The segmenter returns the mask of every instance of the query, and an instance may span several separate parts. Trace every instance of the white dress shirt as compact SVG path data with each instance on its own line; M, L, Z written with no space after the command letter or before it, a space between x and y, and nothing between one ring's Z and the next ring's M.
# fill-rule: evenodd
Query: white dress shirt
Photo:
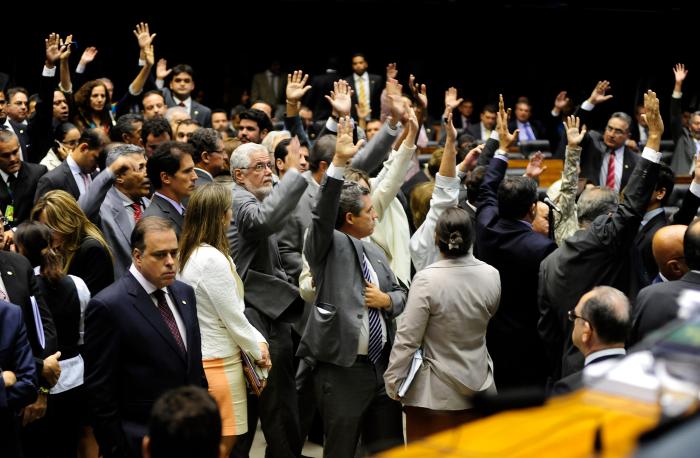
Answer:
M623 170L624 152L624 145L615 150L615 185L614 190L619 192L621 188L621 182ZM599 178L600 186L605 186L607 182L607 178L610 155L609 151L606 151L603 156Z
M88 185L92 182L92 178L90 174L84 174L78 165L74 160L70 154L66 157L66 161L72 173L74 179L78 187L81 197L86 191L86 184L84 180L83 176L87 176Z

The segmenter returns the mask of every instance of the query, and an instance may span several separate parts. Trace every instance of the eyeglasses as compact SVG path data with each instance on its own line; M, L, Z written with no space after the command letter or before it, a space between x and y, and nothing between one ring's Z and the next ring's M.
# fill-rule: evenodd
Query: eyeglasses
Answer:
M264 162L266 163L259 162L252 166L248 167L237 167L240 169L253 169L258 172L264 171L267 168L271 170L273 166L272 162Z
M616 135L624 135L626 132L622 130L617 128L613 128L613 127L608 125L607 127L606 125L606 131L612 132Z
M581 316L575 314L575 309L572 309L567 312L568 319L570 322L574 322L578 318L590 324L592 323L587 319Z

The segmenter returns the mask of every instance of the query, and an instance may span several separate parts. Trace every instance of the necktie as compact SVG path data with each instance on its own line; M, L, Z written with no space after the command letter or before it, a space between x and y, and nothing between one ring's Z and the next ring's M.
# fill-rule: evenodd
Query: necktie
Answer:
M81 172L80 175L82 179L84 184L84 188L85 192L87 192L91 179L89 175Z
M369 330L368 357L375 364L381 356L382 350L382 339L381 320L378 309L374 308L368 308ZM366 255L363 254L362 263L362 270L364 279L368 282L371 282L371 276Z
M14 191L14 187L17 179L14 174L9 174L8 177L7 182L8 188L12 191Z
M141 219L142 213L142 208L140 204L138 203L134 203L130 204L130 206L134 211L134 218L135 222L137 222Z
M525 135L526 133L526 139L530 141L535 139L530 125L528 121L524 125Z
M606 186L611 189L615 190L615 150L611 149L609 154L608 171L607 170Z
M184 107L182 108L186 107L186 106L184 102L180 102L178 105L181 107Z
M365 106L369 106L366 96L364 79L360 78L358 80L358 97L359 103L364 105Z
M157 307L165 323L182 353L186 355L186 350L174 316L166 301L165 294L160 288L152 293L157 300Z

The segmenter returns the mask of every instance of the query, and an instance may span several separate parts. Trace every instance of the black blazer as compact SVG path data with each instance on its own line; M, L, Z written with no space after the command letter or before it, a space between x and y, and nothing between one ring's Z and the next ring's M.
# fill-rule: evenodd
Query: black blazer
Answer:
M16 122L9 118L8 120L18 139L19 143L22 153L23 160L28 160L29 156L29 151L30 143L28 131L28 125L22 124Z
M150 204L144 212L143 217L152 216L159 216L172 222L175 227L176 234L179 239L183 224L184 224L184 216L179 213L173 206L172 204L158 195L154 194Z
M531 119L527 122L529 122L534 135L536 140L548 140L547 134L543 123L538 120ZM509 121L508 126L510 132L513 132L517 127L517 120L514 118Z
M368 96L372 113L372 117L379 117L381 110L381 94L384 88L382 76L368 73L369 87L370 92ZM359 90L355 87L354 74L352 74L344 78L348 83L353 92L352 97L352 110L353 116L357 116L355 107L358 102Z
M24 157L26 162L38 163L47 153L49 149L54 144L53 137L53 132L56 122L53 117L53 106L54 90L57 88L58 70L55 77L41 77L39 87L39 100L36 106L35 111L28 123L27 130L29 145L29 155Z
M84 356L85 366L85 384L92 411L96 437L104 457L140 456L140 443L147 430L147 425L153 403L167 390L186 385L207 386L202 364L200 332L196 312L196 301L194 291L189 285L176 281L167 288L185 326L187 353L182 353L154 303L132 274L128 273L92 298L86 310Z
M547 377L546 353L537 333L537 322L539 315L537 307L537 284L540 261L557 248L556 244L550 239L534 231L523 222L499 217L497 190L506 173L507 163L499 158L492 158L481 186L477 204L476 221L476 257L498 269L501 281L501 298L498 310L489 323L486 337L488 349L494 363L494 377L498 387L512 387L536 384L543 387ZM489 148L495 147L496 140L490 139L487 143Z
M45 174L39 179L34 198L35 202L46 193L52 190L58 189L66 191L74 197L77 201L80 196L80 191L66 159L59 166ZM97 174L93 173L93 178Z
M550 395L561 395L570 393L584 387L583 386L583 371L579 371L562 378L553 385ZM594 360L585 366L591 366L603 361L614 359L622 359L625 355L617 354L603 356Z
M81 243L72 260L68 269L68 273L81 278L86 284L92 296L94 296L102 290L114 282L114 275L113 262L109 252L95 239L91 237L86 237Z
M47 168L41 165L22 161L14 187L14 192L10 192L9 188L4 180L0 179L0 208L6 216L7 206L11 204L14 206L14 217L12 222L12 226L16 226L29 218L34 202L37 186L40 178L47 173Z
M312 109L314 121L321 121L325 124L326 119L331 115L331 108L324 96L329 94L333 89L333 83L340 79L339 74L334 69L332 71L313 76L310 82L312 88L304 97L304 104Z
M677 318L678 307L677 300L681 292L686 289L695 290L700 290L700 274L690 271L678 280L653 284L641 290L638 295L634 306L632 328L630 332L629 344L634 345L639 342L650 333L660 328L664 325Z

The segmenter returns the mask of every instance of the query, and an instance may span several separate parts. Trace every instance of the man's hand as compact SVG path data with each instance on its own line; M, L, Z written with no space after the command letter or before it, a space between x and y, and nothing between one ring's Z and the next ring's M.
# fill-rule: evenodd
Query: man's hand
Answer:
M364 140L359 140L357 144L353 145L353 127L349 116L339 119L335 154L333 158L333 163L335 167L345 167L352 158L364 143Z
M149 27L148 23L140 22L142 23L137 24L134 31L133 30L134 35L137 39L140 50L145 50L150 47L157 34L150 34Z
M517 128L512 134L508 132L508 119L510 115L510 109L506 111L502 94L499 94L499 111L497 114L497 124L496 129L499 135L499 149L506 151L515 141L518 137L519 131Z
M610 89L611 89L610 84L607 80L603 80L598 82L591 94L588 100L588 102L594 105L604 102L608 100L614 96L611 95L606 95L605 92Z
M452 111L460 105L463 100L462 98L457 98L457 88L451 87L445 91L445 96L444 100L445 104L445 111Z
M645 113L641 115L646 122L648 127L648 138L646 146L658 152L660 145L661 137L663 133L664 129L663 121L660 114L659 107L659 101L655 92L649 90L644 95L644 101Z
M409 87L415 99L420 106L421 110L426 110L428 106L427 89L425 84L419 84L415 83L415 77L411 74L409 77Z
M674 92L681 92L683 82L687 76L688 71L685 68L684 64L679 63L673 68L675 79Z
M63 42L59 35L55 33L51 33L47 39L45 39L46 57L46 66L49 68L53 68L55 64L61 57L65 53L67 48L69 48L69 45Z
M149 45L148 47L143 50L143 56L147 66L150 68L154 65L155 61L155 58L154 49L153 45Z
M387 80L392 79L396 79L398 72L396 63L389 63L386 68L386 78Z
M580 117L570 116L564 122L565 131L567 136L568 142L568 147L578 147L583 139L587 131L585 124L581 130L580 127Z
M37 399L34 403L29 405L24 408L23 413L22 425L24 426L37 420L42 418L45 415L47 406L47 395L43 393L39 393Z
M124 174L130 170L136 171L138 166L136 161L132 159L129 155L119 156L108 168L113 172L115 176L120 176Z
M56 384L59 378L61 373L61 369L58 360L61 355L60 351L44 359L43 369L41 374L43 377L49 384L52 388Z
M167 60L163 58L162 58L158 60L156 68L156 78L159 80L165 80L172 70L167 68Z
M13 248L15 247L14 242L14 230L9 230L7 231L0 231L2 234L1 242L2 240L2 250L9 251L14 251Z
M693 180L696 184L700 185L700 155L696 154L695 159L695 166Z
M258 344L261 351L262 356L260 360L255 360L255 364L260 367L267 368L269 371L272 367L271 356L270 358L268 343L266 342L259 342Z
M468 152L468 153L463 160L458 166L459 170L464 173L473 170L476 166L480 155L482 151L486 144L480 144Z
M305 94L311 89L311 85L306 85L309 75L300 70L296 70L292 74L288 74L288 79L286 89L286 93L287 103L296 103L300 101L304 94Z
M555 98L554 106L552 111L556 113L557 115L561 114L562 110L567 106L570 100L567 96L567 91L561 91Z
M372 111L370 107L363 103L362 103L355 104L358 119L361 121L367 119L370 115Z
M457 135L457 131L453 124L453 114L450 110L446 115L445 131L446 135L446 146L448 142L456 148Z
M340 117L344 117L349 115L351 110L352 104L351 98L352 92L346 80L340 80L335 82L334 83L334 88L330 95L326 95L325 97L331 105L334 112Z
M287 164L291 170L291 168L295 168L299 171L299 165L301 161L300 144L298 137L294 136L291 140L287 148Z
M391 79L386 82L386 93L390 103L389 107L390 109L390 115L393 123L405 121L406 111L406 105L402 97L402 85L399 84L397 80Z
M16 376L14 372L8 370L4 370L3 372L2 370L2 376L5 388L8 388L12 386L16 383Z
M419 131L419 124L416 113L412 107L406 106L406 120L405 125L407 129L407 134L404 143L406 147L411 148L415 147L415 141Z
M540 176L548 167L544 163L544 156L541 151L537 151L531 155L528 164L526 168L525 176L527 176L534 179Z
M80 59L80 65L84 66L85 67L92 62L95 58L98 52L97 48L95 47L87 47L83 52Z
M368 307L380 309L386 309L390 307L392 303L391 299L389 295L381 291L378 286L368 282L366 282L365 293L365 305Z

